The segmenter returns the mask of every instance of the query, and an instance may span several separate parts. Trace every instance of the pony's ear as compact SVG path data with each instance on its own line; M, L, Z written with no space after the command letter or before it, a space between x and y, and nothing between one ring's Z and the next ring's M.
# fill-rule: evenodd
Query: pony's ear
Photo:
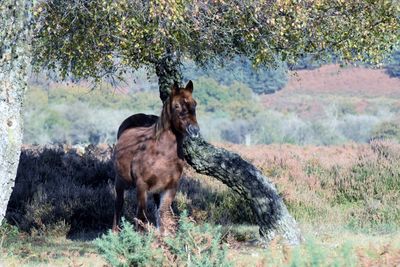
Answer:
M179 84L175 81L173 85L172 86L171 91L171 95L177 95L179 93L180 89Z
M185 89L191 92L192 94L193 90L193 83L190 79L189 82L187 84Z

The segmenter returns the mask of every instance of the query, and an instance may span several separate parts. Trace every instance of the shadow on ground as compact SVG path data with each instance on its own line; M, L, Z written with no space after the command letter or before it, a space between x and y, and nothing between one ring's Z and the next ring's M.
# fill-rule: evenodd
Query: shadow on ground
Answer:
M45 146L24 146L21 153L20 162L14 189L10 199L6 215L8 222L27 232L52 232L76 240L91 240L110 229L112 224L114 195L113 191L114 175L111 157L113 147L106 145L79 147L70 147L59 145ZM184 178L181 181L179 195L173 207L177 214L185 208L198 219L223 224L237 221L252 222L248 216L237 216L231 219L227 209L224 205L232 206L232 214L241 209L237 207L235 203L225 203L228 198L234 199L227 190L217 190L211 186L202 183L201 179ZM136 207L136 190L128 190L125 197L124 216L132 223ZM155 205L149 196L149 221L154 222Z

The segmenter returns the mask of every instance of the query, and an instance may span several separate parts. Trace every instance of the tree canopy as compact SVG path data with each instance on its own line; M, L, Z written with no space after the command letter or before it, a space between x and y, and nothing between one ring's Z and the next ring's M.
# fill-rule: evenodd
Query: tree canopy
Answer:
M97 77L120 74L128 68L136 69L143 65L152 67L167 54L173 54L177 59L190 58L200 65L204 65L213 60L241 55L248 57L255 64L273 65L280 60L284 60L291 64L310 54L323 58L333 55L342 61L364 61L376 64L381 63L384 57L400 40L400 6L398 0L354 0L350 1L338 0L208 0L124 0L116 1L108 0L78 1L58 0L45 0L36 6L34 13L36 24L34 40L34 62L37 67L60 71L63 78L69 75L80 78Z

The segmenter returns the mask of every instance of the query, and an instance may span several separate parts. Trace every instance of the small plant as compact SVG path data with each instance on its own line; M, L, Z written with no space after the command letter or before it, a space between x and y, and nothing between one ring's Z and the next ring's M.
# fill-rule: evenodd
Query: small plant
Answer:
M232 266L226 257L226 250L222 248L220 243L222 238L219 228L214 228L209 225L197 225L187 217L187 212L182 212L178 228L174 236L164 238L156 231L150 227L147 233L140 233L134 230L133 225L123 219L122 230L118 235L110 232L95 241L99 251L108 262L114 266L159 266L164 265L171 266Z
M220 243L222 236L220 232L220 228L214 228L207 224L201 225L197 225L187 217L187 213L183 212L179 221L179 227L175 236L165 239L165 242L169 251L175 256L175 263L179 266L202 266L206 267L210 266L231 266L231 264L226 257L226 249L222 248Z
M159 266L163 261L163 255L161 249L157 248L155 233L151 230L147 235L143 235L135 231L133 225L123 219L122 230L119 234L115 234L110 231L105 235L95 241L99 251L108 262L113 266Z

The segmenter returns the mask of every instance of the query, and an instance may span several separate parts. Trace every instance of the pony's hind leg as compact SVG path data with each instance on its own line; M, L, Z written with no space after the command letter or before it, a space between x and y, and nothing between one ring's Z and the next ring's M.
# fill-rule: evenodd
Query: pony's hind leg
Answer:
M122 209L123 209L124 195L124 188L120 182L119 181L118 177L116 177L115 184L115 203L114 210L113 229L112 227L113 232L119 232L120 228L119 229L120 224Z
M161 198L160 200L160 194L156 193L153 194L153 199L155 203L156 207L156 227L159 228L160 226L160 213L159 211Z
M162 193L161 198L159 210L160 222L160 230L161 234L166 235L170 232L174 232L175 223L171 209L171 205L177 191L177 187L169 189L168 189Z

